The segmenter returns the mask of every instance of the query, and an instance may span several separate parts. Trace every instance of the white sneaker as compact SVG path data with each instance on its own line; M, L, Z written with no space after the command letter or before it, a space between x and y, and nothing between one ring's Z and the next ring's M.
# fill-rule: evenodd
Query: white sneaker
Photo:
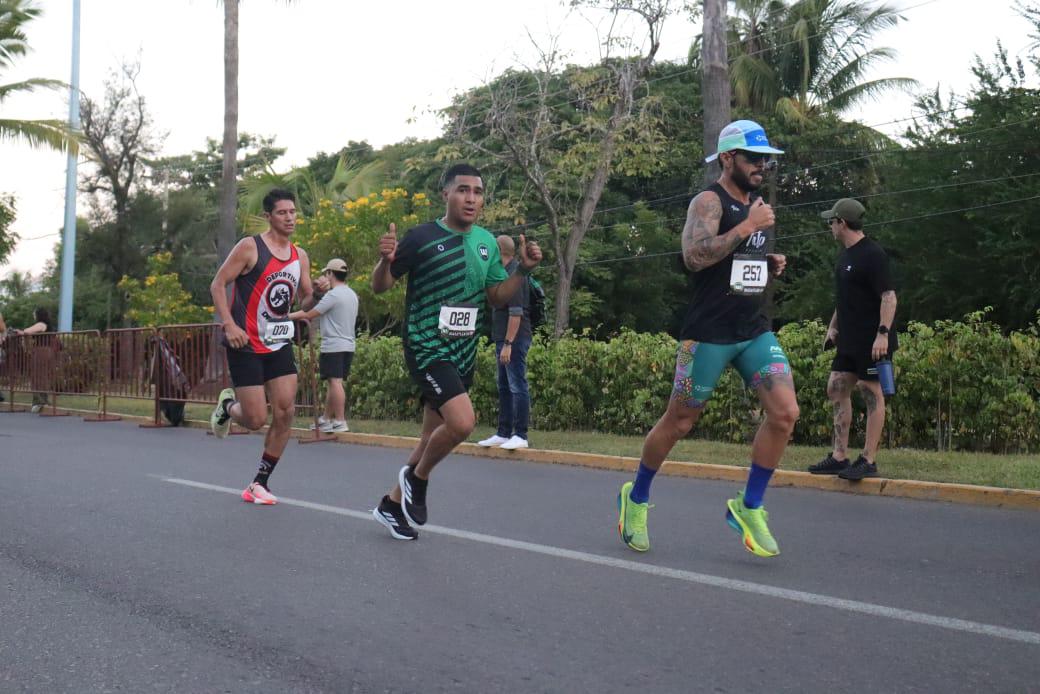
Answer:
M320 425L320 431L326 433L349 432L349 428L345 420L333 420L325 422Z
M328 419L327 421L323 416L319 416L317 426L312 422L308 428L312 431L316 429L325 430L321 428L330 423Z
M496 434L486 439L479 441L477 445L484 447L497 447L511 440Z
M500 448L507 450L512 450L528 448L529 444L527 440L517 435L514 435L507 441L501 444Z
M35 414L40 412L42 410L42 406L38 404L34 404L30 409L31 413ZM503 441L505 440L504 438Z

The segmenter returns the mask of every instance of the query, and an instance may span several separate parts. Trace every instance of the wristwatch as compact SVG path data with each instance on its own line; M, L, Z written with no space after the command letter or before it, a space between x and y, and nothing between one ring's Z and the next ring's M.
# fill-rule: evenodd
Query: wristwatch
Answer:
M884 325L880 325L877 331L879 335L886 335L890 332L888 327Z
M512 346L513 342L510 340L504 340L503 344L505 345L503 346Z

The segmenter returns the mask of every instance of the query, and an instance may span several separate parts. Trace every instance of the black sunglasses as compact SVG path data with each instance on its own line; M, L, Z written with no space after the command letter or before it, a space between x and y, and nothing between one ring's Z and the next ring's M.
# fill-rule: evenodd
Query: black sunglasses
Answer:
M768 163L772 160L772 155L768 153L763 153L751 152L743 150L736 150L736 152L744 157L748 162L753 164Z

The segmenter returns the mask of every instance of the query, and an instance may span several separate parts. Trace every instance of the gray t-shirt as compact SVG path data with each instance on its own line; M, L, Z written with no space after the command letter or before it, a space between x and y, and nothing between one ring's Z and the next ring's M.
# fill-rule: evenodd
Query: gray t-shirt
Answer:
M359 304L357 294L348 286L344 284L333 287L325 294L314 308L320 313L321 353L348 352L355 352L355 327Z

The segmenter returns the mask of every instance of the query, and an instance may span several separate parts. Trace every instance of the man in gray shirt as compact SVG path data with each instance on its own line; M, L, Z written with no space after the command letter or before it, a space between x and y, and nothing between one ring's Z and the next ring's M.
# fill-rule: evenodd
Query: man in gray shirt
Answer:
M492 338L495 343L498 362L499 421L496 434L489 438L478 442L478 445L512 450L529 447L528 432L530 401L526 371L526 357L532 341L532 330L530 318L530 282L525 276L520 286L503 308L494 307L492 315ZM509 235L499 235L497 240L503 265L510 274L516 270L515 243Z
M324 416L319 417L319 429L324 432L342 432L349 431L345 418L345 393L343 381L348 376L355 349L355 327L359 304L357 295L346 283L348 269L345 260L336 258L329 261L322 272L322 276L315 281L316 296L320 294L320 299L311 310L294 312L289 315L290 320L309 320L320 316L321 351L319 365L319 372L322 379L328 381L327 395Z

